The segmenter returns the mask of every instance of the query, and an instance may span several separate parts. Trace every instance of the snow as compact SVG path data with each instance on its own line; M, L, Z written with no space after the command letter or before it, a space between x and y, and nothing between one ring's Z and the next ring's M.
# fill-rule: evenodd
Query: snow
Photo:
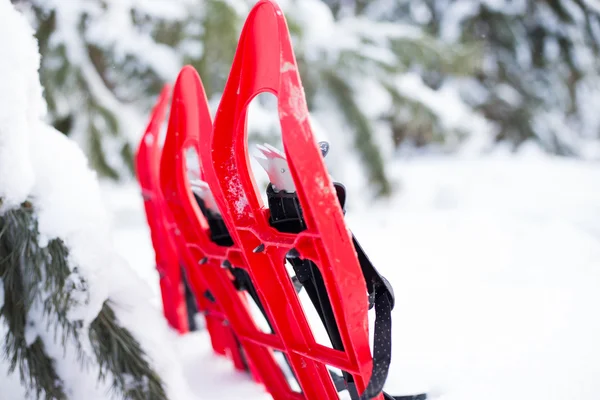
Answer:
M495 130L493 125L483 117L475 112L464 103L451 84L436 91L426 86L419 75L415 73L406 73L397 77L395 84L399 91L405 96L426 106L434 112L442 126L449 131L446 140L461 152L466 153L477 154L493 145L493 141ZM460 139L464 141L459 146Z
M119 0L107 2L107 7L100 12L88 32L88 39L99 45L111 45L117 59L121 61L126 57L133 55L145 65L149 65L162 76L166 79L172 79L178 72L182 61L181 56L168 46L156 43L147 32L139 32L131 17L131 13L133 9L144 14L169 20L183 20L186 16L186 2L179 1L178 6L172 7L173 2L160 1L148 2ZM61 10L62 6L56 9Z
M295 51L303 53L308 60L319 63L325 59L330 62L335 61L343 51L355 51L370 58L394 66L398 61L387 45L391 39L416 39L423 36L418 28L397 22L392 23L380 22L375 23L371 20L361 17L349 17L336 21L331 10L324 2L317 0L306 0L301 2L280 2L287 19L291 18L295 22L310 28L303 31L302 40L294 44Z
M499 155L484 159L429 159L397 163L395 172L402 178L404 193L387 209L378 209L367 219L363 214L349 217L357 236L373 259L394 286L396 295L394 350L391 376L388 382L389 391L435 390L443 400L500 399L534 399L597 398L600 388L595 377L600 371L598 337L600 325L593 317L600 283L600 189L597 184L600 174L597 165L546 158L534 153L517 158ZM395 258L391 263L390 248L394 249Z
M440 35L445 41L453 43L459 40L460 34L460 26L461 22L473 15L477 12L478 8L476 3L469 0L461 0L447 5L440 23Z
M15 40L2 41L0 49L3 59L11 61L0 63L0 91L1 95L0 100L0 196L3 200L3 206L12 206L20 203L25 199L33 184L33 170L27 161L29 157L28 150L29 138L26 133L30 128L30 122L32 118L38 117L45 112L40 101L42 90L37 74L40 58L37 48L37 44L33 38L33 31L26 21L17 14L10 3L6 1L0 1L0 36L15 38Z
M81 74L86 83L86 93L80 93L86 98L92 98L96 105L109 111L117 120L118 132L108 132L103 136L102 145L106 152L109 165L117 171L127 174L128 170L119 153L125 143L129 143L133 149L144 128L145 116L140 113L139 104L121 99L133 97L131 92L138 89L121 85L113 92L106 84L94 64L87 47L91 45L110 50L112 57L112 71L116 68L129 69L128 73L135 73L131 68L147 68L166 81L174 81L183 61L183 54L163 44L157 43L151 40L148 26L141 23L137 27L132 19L132 14L139 13L144 17L155 18L159 17L165 22L184 19L190 14L188 8L194 4L189 0L178 0L175 7L172 1L158 0L150 2L137 0L110 0L101 3L86 1L65 1L50 0L37 5L55 13L56 28L49 41L48 45L52 48L64 45L65 56L74 71ZM102 117L88 113L77 114L73 122L74 126L70 136L84 149L89 148L89 131L90 119L93 118L93 123L100 131L107 131ZM61 112L81 107L81 97L76 95L72 97L59 97L55 99L57 108ZM142 64L124 63L127 57L138 60ZM27 5L19 4L18 8L27 10ZM6 25L3 29L11 29L11 25ZM35 20L29 9L30 19ZM81 30L85 19L85 29Z

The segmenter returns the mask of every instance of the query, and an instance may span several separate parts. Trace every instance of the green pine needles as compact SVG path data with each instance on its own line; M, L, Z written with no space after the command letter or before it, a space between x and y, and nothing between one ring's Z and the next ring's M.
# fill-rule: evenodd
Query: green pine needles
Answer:
M109 381L113 396L129 400L162 400L167 398L161 379L150 365L140 344L127 329L119 325L111 304L107 300L88 329L84 329L82 321L72 321L68 316L69 310L80 302L81 295L88 292L88 284L69 263L68 250L61 239L53 239L43 246L38 236L37 219L34 207L30 202L25 202L18 208L10 210L0 216L0 283L4 299L0 299L0 319L8 329L2 350L3 357L9 362L9 373L18 373L28 395L37 399L58 400L68 399L68 391L56 368L55 361L47 350L59 343L66 352L68 346L74 344L81 367L86 369L91 365L97 365L101 382ZM46 324L39 328L52 334L38 336L35 331L37 324ZM86 342L91 346L92 351L84 351Z

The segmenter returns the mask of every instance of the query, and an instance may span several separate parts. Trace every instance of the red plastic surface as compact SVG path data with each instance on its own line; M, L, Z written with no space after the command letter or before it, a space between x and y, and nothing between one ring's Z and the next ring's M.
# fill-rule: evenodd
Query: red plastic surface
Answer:
M228 253L229 260L236 265L246 265L277 334L266 337L242 320L236 321L235 329L243 342L277 347L286 353L306 399L322 400L339 398L326 367L330 365L353 374L359 394L364 391L372 370L372 358L369 345L367 313L368 309L367 289L343 214L308 120L308 111L284 16L277 4L270 0L261 0L253 8L244 26L226 87L215 119L213 131L200 129L200 159L205 176L234 241L241 245L241 253ZM282 234L270 227L268 210L263 204L252 174L248 156L246 126L247 108L252 99L261 92L270 92L278 97L278 106L285 152L298 193L308 229L300 234ZM315 339L283 262L286 252L293 247L297 248L303 258L311 259L319 266L330 297L345 351L337 351L317 343ZM252 252L261 244L266 245L263 252ZM271 391L275 399L284 398Z
M170 325L181 333L188 332L188 322L184 288L182 282L176 245L167 231L166 208L159 185L159 172L160 150L158 139L158 133L168 105L170 86L165 85L154 108L148 125L140 143L136 157L136 170L143 197L147 221L150 229L152 243L155 251L156 267L160 277L160 285L164 315Z

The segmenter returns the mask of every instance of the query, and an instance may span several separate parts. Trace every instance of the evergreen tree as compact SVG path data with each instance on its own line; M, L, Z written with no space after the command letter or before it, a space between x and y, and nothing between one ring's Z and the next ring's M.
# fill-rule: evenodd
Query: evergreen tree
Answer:
M427 35L419 27L393 22L379 21L362 14L360 7L341 13L337 20L329 8L320 0L301 1L290 1L287 10L288 19L299 26L295 48L310 110L332 137L333 147L350 141L343 156L345 163L352 153L357 153L366 172L366 181L372 185L377 195L386 195L393 191L385 171L385 161L394 155L394 150L400 142L396 134L396 125L403 123L417 124L424 122L420 115L434 122L436 111L428 104L416 100L410 93L406 93L399 84L399 80L433 64L443 66L447 72L459 75L467 74L477 68L477 48L453 47L444 46ZM328 123L332 118L336 123Z
M115 178L130 175L132 149L136 145L152 100L165 82L172 82L181 66L190 62L199 71L212 104L216 104L226 81L242 24L255 0L228 1L224 0L158 0L151 2L133 2L90 0L78 2L64 2L40 0L12 0L29 15L36 29L42 52L42 77L53 125L76 140L86 152L92 164L102 175ZM400 115L422 115L421 124L433 113L427 105L415 101L396 88L395 79L407 71L435 61L443 64L446 72L470 73L475 65L472 52L444 47L415 28L380 22L354 14L336 21L322 0L280 1L295 39L294 45L314 122L323 126L333 143L332 159L336 157L336 149L344 149L344 163L354 162L376 195L388 195L392 190L384 165L394 147L393 135ZM273 136L263 130L252 130L251 142ZM384 98L380 109L374 109L367 98L372 95ZM328 37L317 37L320 29L330 33ZM261 98L257 107L269 108ZM334 173L342 170L331 165Z
M84 278L77 274L77 268L69 265L69 252L61 239L53 239L43 248L39 242L36 213L31 202L25 202L19 207L8 211L0 216L0 275L4 296L0 310L0 319L6 323L8 332L4 340L3 353L9 363L9 374L17 371L27 392L32 398L51 400L65 400L70 398L65 384L55 368L55 362L45 349L47 345L53 346L52 342L48 343L40 336L35 336L31 343L29 339L33 321L52 332L61 345L67 348L74 342L82 368L93 364L98 366L100 380L110 379L114 394L124 399L139 400L163 400L167 398L160 378L150 366L140 345L130 332L118 323L110 302L105 302L100 312L90 325L87 337L82 337L85 333L81 321L71 321L68 317L69 309L77 304L76 298L87 291L87 284ZM93 354L88 354L81 343L91 343Z
M495 140L508 142L516 146L530 139L539 143L549 152L562 155L595 158L599 157L600 120L595 105L600 99L600 64L598 57L600 34L600 8L595 2L584 0L517 1L513 0L490 1L434 0L397 1L385 9L374 4L368 11L379 18L413 22L423 27L431 34L448 43L480 43L485 51L484 68L467 80L456 82L446 73L439 74L430 83L433 88L449 81L456 86L473 109L481 113L496 126Z

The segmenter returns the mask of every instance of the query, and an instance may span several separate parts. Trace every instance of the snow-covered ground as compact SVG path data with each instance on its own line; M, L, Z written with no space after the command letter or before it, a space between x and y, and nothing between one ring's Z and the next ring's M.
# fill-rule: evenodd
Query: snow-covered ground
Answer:
M597 316L600 303L600 165L547 157L532 148L517 156L508 156L499 151L484 158L417 158L398 162L390 167L401 186L400 194L385 204L377 204L368 213L365 209L348 210L348 222L369 255L395 288L393 359L386 390L393 394L405 394L423 391L440 400L597 400L600 394L600 320ZM235 372L229 362L211 354L206 332L199 332L176 339L177 358L184 364L191 391L200 399L269 399L261 388L244 375ZM121 253L152 288L158 310L158 282L153 263L153 254L137 187L133 184L120 187L103 184L105 199L114 214L115 232L114 241Z

